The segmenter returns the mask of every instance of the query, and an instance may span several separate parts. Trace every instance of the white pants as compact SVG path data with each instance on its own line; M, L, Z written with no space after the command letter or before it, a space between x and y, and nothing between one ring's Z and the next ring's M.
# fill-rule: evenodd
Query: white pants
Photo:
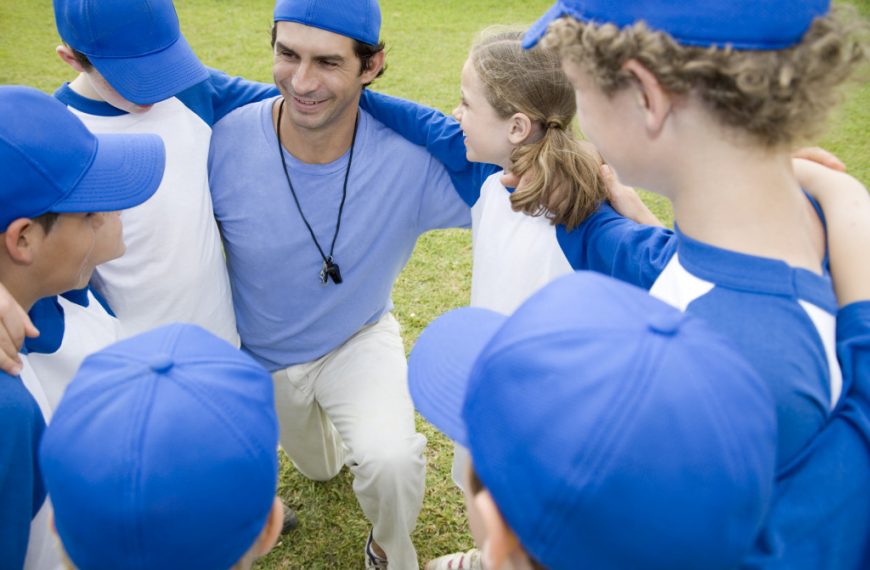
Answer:
M413 407L407 387L407 366L398 323L390 313L377 322L362 329L342 345L318 360L293 366L273 373L276 403L280 424L280 444L300 472L311 479L322 481L332 479L346 463L354 476L353 488L362 509L373 526L374 539L387 554L391 570L417 569L419 565L410 536L421 508L425 481L424 436L416 433Z

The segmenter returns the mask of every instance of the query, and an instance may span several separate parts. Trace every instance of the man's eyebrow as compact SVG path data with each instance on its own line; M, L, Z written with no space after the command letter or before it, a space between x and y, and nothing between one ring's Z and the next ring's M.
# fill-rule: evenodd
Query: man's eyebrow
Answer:
M314 60L325 62L343 63L345 60L344 56L337 54L325 54L323 55L318 55L314 56ZM296 54L297 52L292 48L287 46L278 40L275 45L276 50L289 52Z
M346 60L342 55L334 54L336 55L319 55L314 58L317 61L326 63L341 64Z

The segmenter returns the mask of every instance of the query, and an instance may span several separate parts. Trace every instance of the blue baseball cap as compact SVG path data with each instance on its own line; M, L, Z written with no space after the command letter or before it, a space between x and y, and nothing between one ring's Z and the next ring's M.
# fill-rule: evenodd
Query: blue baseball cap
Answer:
M379 43L381 20L381 11L377 0L277 0L274 10L274 21L288 21L322 29L357 40L366 44L375 45Z
M585 568L733 568L753 544L772 494L776 453L776 406L761 379L729 343L701 322L648 295L645 291L597 274L581 272L558 279L534 295L510 317L479 308L463 308L443 315L422 332L409 358L409 389L420 414L451 438L470 448L474 468L527 552L550 570Z
M5 232L11 222L19 218L32 218L47 213L82 213L121 210L139 205L153 195L162 180L165 161L164 145L159 136L147 134L110 134L94 135L59 101L33 88L21 86L0 86L0 177L4 180L0 184L0 232Z
M523 40L523 47L528 49L536 45L545 34L551 22L563 17L572 17L580 21L624 27L643 21L651 29L668 33L681 45L731 47L742 50L778 50L787 48L799 43L814 19L828 13L831 0L702 0L691 2L675 2L671 0L562 0L555 3L528 31Z
M126 99L140 105L152 104L174 96L188 88L207 79L209 75L181 33L177 16L172 0L53 0L57 30L64 42L74 49L86 55L91 63L117 92Z
M40 444L40 464L54 507L56 530L75 567L93 569L230 568L253 546L267 521L276 494L278 429L271 377L258 363L227 343L195 325L173 324L126 339L88 357L67 389Z

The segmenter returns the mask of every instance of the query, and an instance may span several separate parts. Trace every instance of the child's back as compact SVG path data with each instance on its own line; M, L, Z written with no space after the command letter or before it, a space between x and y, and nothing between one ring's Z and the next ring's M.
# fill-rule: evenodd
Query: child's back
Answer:
M820 221L794 177L789 157L791 147L814 134L834 99L834 90L859 58L861 51L836 19L825 16L827 2L768 3L761 8L755 3L686 5L680 12L662 10L657 4L630 3L610 6L563 3L530 31L528 45L536 43L550 21L568 15L550 28L548 45L560 49L567 75L577 91L581 122L586 133L625 181L665 194L674 204L676 227L673 234L632 224L605 207L579 227L573 260L575 267L601 271L650 289L650 293L712 323L736 345L765 379L777 402L779 474L784 477L829 422L842 394L842 377L835 353L836 302L828 273ZM823 532L817 544L849 541ZM759 544L780 557L783 544ZM809 494L831 493L823 486L805 489ZM838 561L849 567L849 553Z

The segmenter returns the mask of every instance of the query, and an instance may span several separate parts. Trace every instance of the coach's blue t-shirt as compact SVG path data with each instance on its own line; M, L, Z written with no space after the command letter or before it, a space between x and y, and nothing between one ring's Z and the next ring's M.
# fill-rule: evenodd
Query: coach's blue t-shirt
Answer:
M302 220L284 174L272 122L272 99L239 108L215 125L209 161L210 184L215 214L224 243L238 328L243 348L270 371L317 359L339 346L365 325L376 321L391 308L390 293L395 280L409 258L419 235L430 229L470 225L470 210L455 190L443 166L421 147L415 146L361 110L340 229L333 258L340 267L343 284L321 283L322 259ZM335 231L349 152L329 164L306 164L283 152L303 212L324 250L328 252Z
M39 511L45 499L46 495L37 463L38 446L45 427L43 416L36 402L24 386L20 378L0 372L0 569L14 569L23 567L29 539L32 519Z

